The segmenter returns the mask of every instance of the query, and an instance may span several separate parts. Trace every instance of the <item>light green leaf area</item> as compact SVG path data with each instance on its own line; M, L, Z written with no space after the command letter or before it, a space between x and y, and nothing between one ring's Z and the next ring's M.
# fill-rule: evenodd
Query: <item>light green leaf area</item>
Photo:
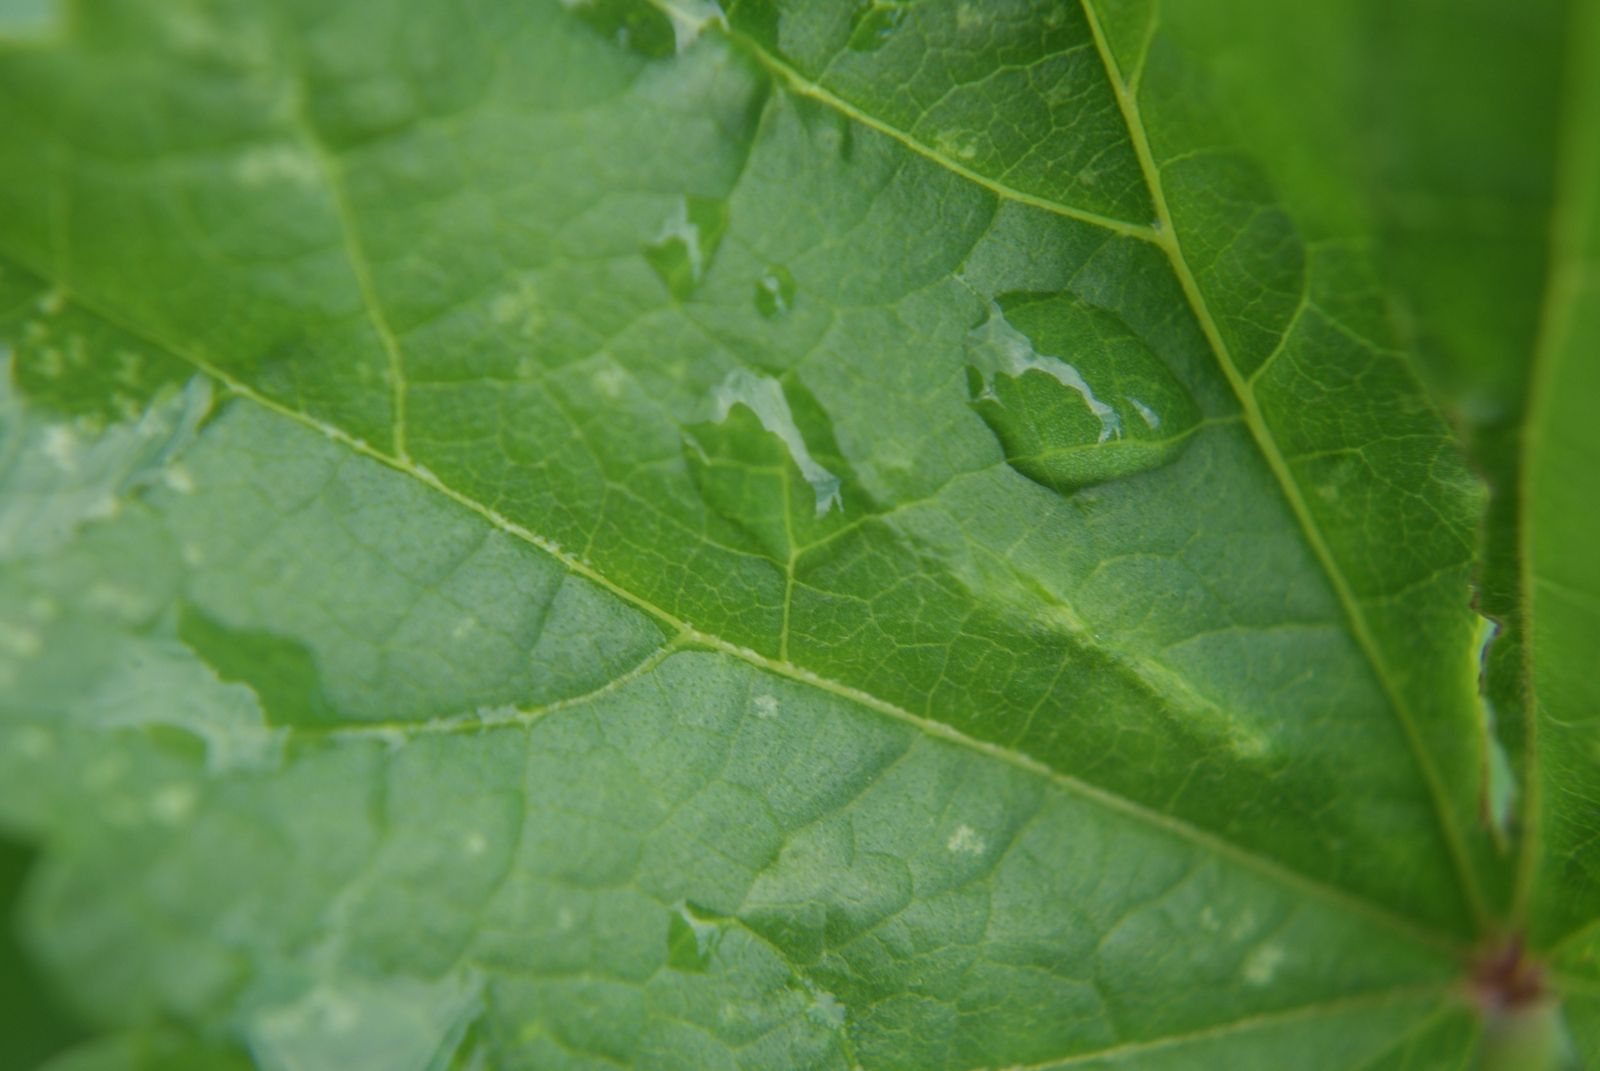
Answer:
M0 821L47 846L24 916L29 942L91 1025L127 1032L61 1058L63 1067L137 1067L225 1049L268 1071L604 1068L1306 1067L1306 1071L1462 1067L1479 1031L1459 978L1470 947L1511 910L1511 867L1481 814L1485 737L1471 581L1481 493L1398 348L1360 236L1276 199L1273 170L1237 146L1187 41L1138 3L684 3L185 3L107 0L73 7L70 41L0 50L0 304L11 375L0 408Z
M225 1026L266 1067L427 1067L464 1037L498 1067L678 1058L689 1066L974 1066L978 1059L1030 1064L1073 1053L1149 1044L1181 1061L1221 1045L1272 1054L1312 1033L1335 1040L1328 1067L1381 1050L1444 999L1451 964L1389 923L1225 846L1017 759L962 745L824 687L765 671L685 635L667 641L646 617L525 544L511 547L475 513L289 419L233 401L150 492L52 554L28 556L8 570L7 605L33 608L36 657L13 658L3 775L13 823L65 832L33 898L32 939L95 1022L135 1024L162 1013ZM267 623L302 639L299 656L325 672L298 707L225 679L228 656L199 659L210 643L238 658ZM350 613L336 630L319 614L284 623L264 603L188 650L178 637L220 582L270 569L286 605ZM549 703L498 706L481 685L517 640ZM549 576L499 621L494 600L443 597L491 569L506 587ZM455 675L430 678L424 657L455 634L477 638L457 655ZM412 710L381 688L406 671ZM466 713L414 722L428 701ZM513 557L485 568L486 546Z
M48 40L60 33L62 19L54 0L0 0L0 41L17 42L36 42L42 39Z

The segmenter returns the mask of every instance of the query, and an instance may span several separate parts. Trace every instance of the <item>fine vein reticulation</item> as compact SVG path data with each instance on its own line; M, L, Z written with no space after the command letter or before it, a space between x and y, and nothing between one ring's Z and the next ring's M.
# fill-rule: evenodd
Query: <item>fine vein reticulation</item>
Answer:
M52 288L19 314L18 373L51 390L45 333L122 331L104 350L180 359L228 390L195 450L125 495L114 523L171 558L171 606L117 625L110 681L135 699L163 672L256 726L257 754L229 753L209 722L206 782L155 748L129 768L152 783L103 806L159 836L168 868L129 894L155 915L199 843L251 844L314 888L278 899L323 921L267 923L245 952L226 920L258 911L249 888L219 890L193 916L236 902L193 941L269 989L220 973L208 995L268 1067L327 1066L334 1006L366 1025L431 1023L405 1046L597 1055L627 1067L648 1050L784 1067L759 1046L832 1045L838 1066L1071 1068L1329 1041L1318 1071L1373 1065L1442 1032L1470 1047L1453 978L1499 893L1483 888L1463 755L1439 744L1472 708L1467 646L1435 676L1402 674L1413 636L1449 648L1464 621L1471 541L1446 432L1388 349L1344 244L1301 239L1243 162L1161 127L1177 68L1154 22L1107 29L1095 5L1026 12L1052 44L942 90L943 32L988 33L980 7L873 5L847 47L825 5L784 15L829 35L827 49L771 49L739 18L670 2L671 40L605 4L506 12L485 0L469 18L388 39L372 11L211 27L153 14L151 35L180 56L218 46L240 72L236 99L193 72L197 101L234 101L253 127L202 147L156 123L71 127L55 140L44 239L19 209L0 240ZM1016 468L973 408L973 326L1032 303L1038 331L1128 348L1163 376L1098 380L1070 349L1034 340L1083 390L1026 372L1049 405L1123 406L1120 426L1186 427L1157 466L1063 492ZM1006 138L990 78L1082 119L1059 176ZM895 63L926 32L930 91L885 103L859 91ZM77 743L24 711L4 760L40 770ZM60 903L93 903L105 859L64 835ZM546 694L464 657L480 639L510 666L561 658L562 687ZM161 725L161 717L112 705L110 684L78 703L86 725ZM58 91L45 66L1 70L19 102ZM138 240L85 240L112 213L162 224ZM735 371L773 403L755 416L716 393ZM26 201L35 172L0 159L3 196ZM52 956L83 959L67 922L43 924ZM272 973L301 954L314 943L315 985ZM293 824L312 812L344 822L327 842ZM646 1032L586 1031L586 1007ZM1075 450L1125 447L1103 420ZM438 928L424 943L400 939L423 910ZM68 459L85 432L40 431ZM807 473L838 481L825 510ZM114 981L89 996L121 1016ZM1372 560L1387 542L1406 568Z

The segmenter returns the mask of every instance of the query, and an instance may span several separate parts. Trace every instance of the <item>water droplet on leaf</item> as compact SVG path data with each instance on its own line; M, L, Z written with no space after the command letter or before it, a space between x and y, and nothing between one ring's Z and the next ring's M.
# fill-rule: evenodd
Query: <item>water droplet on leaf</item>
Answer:
M678 34L672 21L667 15L644 0L562 0L564 6L603 36L614 41L622 48L652 58L663 58L677 53Z
M743 405L752 411L767 432L777 436L787 448L790 457L814 492L816 503L816 516L820 517L836 506L842 508L840 479L814 460L795 422L779 381L769 376L762 376L741 368L730 372L712 393L715 410L712 423L723 424L734 405Z
M1201 418L1192 398L1156 355L1115 314L1063 295L1007 295L990 304L989 316L967 335L970 402L996 435L1012 468L1039 483L1063 493L1171 463L1181 454Z
M724 202L689 196L680 199L655 241L646 246L644 253L647 260L666 284L676 301L689 300L707 272L727 222L726 209Z
M714 0L676 0L668 9L674 33L675 51L681 55L693 46L706 26L716 22L726 26L726 20L719 4Z
M909 4L890 0L869 0L859 6L852 17L852 31L847 43L849 48L856 51L875 51L883 47L909 10Z
M708 513L707 520L724 546L740 546L780 563L788 560L797 545L805 545L845 523L845 500L859 501L848 488L851 474L834 441L830 418L797 378L780 380L743 368L731 371L709 391L697 420L684 425L684 460ZM764 716L763 704L756 705L757 717Z
M686 903L680 903L668 915L668 966L683 972L702 972L707 969L722 934L722 926L718 919L702 917L702 913Z
M793 309L796 286L795 281L786 268L778 265L768 268L757 280L755 286L755 304L762 317L770 318Z

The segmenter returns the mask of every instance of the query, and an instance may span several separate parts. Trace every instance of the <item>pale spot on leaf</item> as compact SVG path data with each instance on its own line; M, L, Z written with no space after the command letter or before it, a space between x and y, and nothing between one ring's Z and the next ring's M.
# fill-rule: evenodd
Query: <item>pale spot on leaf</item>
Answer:
M1286 954L1282 947L1276 944L1265 944L1254 950L1245 960L1243 971L1246 982L1254 986L1264 986L1271 983Z
M986 846L986 841L968 825L964 823L959 825L947 842L947 849L953 853L978 855L982 853Z

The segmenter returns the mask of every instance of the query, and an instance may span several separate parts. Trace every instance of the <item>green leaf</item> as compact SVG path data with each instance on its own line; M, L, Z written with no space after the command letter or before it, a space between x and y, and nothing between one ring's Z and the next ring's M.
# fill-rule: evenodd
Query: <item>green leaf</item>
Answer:
M1600 148L1600 83L1593 60L1600 56L1600 17L1593 9L1580 11L1572 29L1572 88L1563 122L1562 157L1548 292L1533 370L1523 460L1523 589L1530 640L1537 771L1526 906L1529 929L1551 948L1556 965L1575 976L1563 984L1573 992L1569 1014L1583 1059L1593 1061L1600 1052L1597 1030L1595 937L1600 914L1590 843L1596 827L1592 809L1583 802L1596 792L1595 656L1600 653L1600 579L1587 538L1597 516L1595 464L1600 448L1591 413L1600 396L1600 375L1594 357L1600 330Z
M1326 131L1273 95L1324 81L1268 61L1274 33L1224 47L1249 5L1036 2L745 0L736 4L466 0L227 3L100 0L73 8L65 37L0 50L0 320L11 373L0 407L0 819L46 846L27 916L29 941L89 1026L124 1032L74 1060L107 1068L240 1049L264 1070L506 1068L1455 1067L1506 1038L1484 956L1524 917L1505 829L1482 810L1494 739L1478 683L1483 629L1473 605L1483 493L1413 370L1390 307L1420 286L1358 180L1311 167L1355 121L1338 95ZM1536 766L1570 808L1543 825L1527 930L1540 946L1593 915L1576 872L1591 786L1580 732L1567 759ZM1573 419L1538 401L1534 457L1529 575L1583 590L1580 517L1566 507ZM1598 630L1538 612L1533 683L1557 725ZM1582 245L1558 269L1538 366L1577 369L1552 389L1579 411L1588 365L1541 356L1583 344ZM1349 49L1383 19L1355 2L1286 18L1296 40ZM1491 335L1441 299L1419 316L1451 345ZM1581 1049L1588 1029L1573 987L1567 1013Z
M1369 136L1386 266L1398 281L1395 315L1415 341L1420 366L1466 438L1475 464L1485 475L1493 498L1483 532L1478 607L1500 625L1500 635L1489 653L1487 682L1502 735L1514 757L1522 752L1525 701L1517 516L1520 433L1526 415L1528 370L1533 357L1546 287L1564 83L1566 47L1570 5L1562 3L1485 4L1461 20L1458 6L1390 8L1374 68L1389 73L1369 88L1369 96L1404 102ZM1443 49L1436 27L1447 18L1458 26Z
M1559 674L1594 662L1595 622L1545 605L1539 594L1542 571L1579 577L1586 561L1574 531L1589 522L1583 408L1589 396L1583 314L1594 301L1585 291L1595 184L1594 17L1591 5L1481 5L1470 8L1380 4L1370 36L1326 33L1327 11L1322 34L1288 32L1285 25L1305 13L1259 9L1256 32L1274 37L1284 65L1353 65L1352 56L1366 58L1367 81L1323 73L1331 92L1319 100L1261 93L1242 64L1227 66L1236 101L1250 113L1254 147L1275 164L1275 176L1308 214L1334 219L1372 214L1398 320L1412 336L1429 383L1456 423L1493 496L1480 536L1476 605L1497 620L1498 634L1484 662L1485 708L1517 764L1499 763L1491 734L1485 796L1525 783L1525 795L1485 799L1489 809L1515 804L1526 827L1512 930L1527 930L1563 972L1582 959L1583 938L1559 933L1594 916L1593 898L1583 877L1587 819L1577 818L1593 790L1584 771L1595 755L1582 740L1585 702ZM1562 1027L1538 1004L1493 1030L1484 1065L1518 1067L1537 1063L1519 1044L1561 1046ZM1595 1058L1590 1004L1580 970L1548 980L1563 996L1582 1059ZM1331 207L1327 176L1358 161L1368 170L1347 184L1357 197ZM1318 130L1326 143L1298 160L1282 131L1291 123ZM1282 43L1330 40L1353 42L1331 62L1323 45L1284 49ZM1365 130L1349 116L1363 111L1381 118ZM1529 412L1530 398L1542 383L1549 401ZM1533 662L1535 680L1525 684L1525 660ZM1576 578L1567 593L1593 584Z
M17 933L17 905L33 855L17 844L0 839L0 924L5 928L0 930L0 1066L30 1068L78 1038L76 1029L55 1004L34 964L30 963Z

